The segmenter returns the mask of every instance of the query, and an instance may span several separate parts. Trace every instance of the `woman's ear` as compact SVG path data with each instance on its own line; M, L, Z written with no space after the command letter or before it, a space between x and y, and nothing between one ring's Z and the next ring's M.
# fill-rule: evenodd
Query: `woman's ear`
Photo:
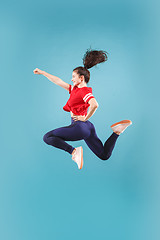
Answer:
M84 75L81 75L80 77L82 82L83 80L84 82Z

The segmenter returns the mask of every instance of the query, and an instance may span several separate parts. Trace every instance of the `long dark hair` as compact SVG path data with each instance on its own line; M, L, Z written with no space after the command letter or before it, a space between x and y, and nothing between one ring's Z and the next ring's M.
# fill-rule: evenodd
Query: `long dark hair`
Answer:
M106 55L109 54L105 51L99 50L95 50L87 49L86 53L84 55L83 59L83 63L84 67L80 66L73 69L73 71L76 71L79 76L85 75L84 76L85 82L88 83L90 79L90 71L89 73L88 69L91 68L96 65L100 63L104 62L108 60L108 56Z

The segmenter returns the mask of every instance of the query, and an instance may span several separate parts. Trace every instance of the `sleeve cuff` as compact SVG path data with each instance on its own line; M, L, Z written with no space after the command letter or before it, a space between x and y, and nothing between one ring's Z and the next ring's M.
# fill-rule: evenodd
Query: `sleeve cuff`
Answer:
M69 85L69 95L71 92L71 87L73 86Z
M92 94L88 94L83 98L84 102L88 103L87 102L92 98L94 98L94 96ZM88 96L87 97L87 95L88 95Z

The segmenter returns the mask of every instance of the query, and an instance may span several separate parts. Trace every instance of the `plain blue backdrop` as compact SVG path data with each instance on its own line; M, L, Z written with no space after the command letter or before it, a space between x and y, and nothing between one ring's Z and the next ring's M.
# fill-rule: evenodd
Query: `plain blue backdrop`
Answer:
M159 123L160 119L159 108L159 56L160 28L159 5L158 1L133 1L119 0L109 1L51 1L41 1L11 2L5 1L0 7L0 37L1 101L1 144L0 177L0 240L25 240L104 239L114 240L121 239L125 240L160 239L159 224L160 179L159 170ZM83 66L82 57L89 47L99 50L106 50L109 54L108 61L90 69L91 78L88 86L92 87L94 96L99 104L97 111L89 120L94 124L97 134L104 144L112 132L110 126L115 122L125 119L131 119L133 123L118 139L111 158L107 161L103 161L96 157L87 146L84 141L70 142L74 147L83 146L84 152L84 166L82 170L78 170L77 165L71 160L71 155L66 152L43 143L43 135L47 132L56 128L71 124L70 113L64 111L63 107L69 98L69 93L64 89L54 84L42 75L36 75L32 72L36 67L49 73L59 77L64 81L71 84L72 70L78 66Z

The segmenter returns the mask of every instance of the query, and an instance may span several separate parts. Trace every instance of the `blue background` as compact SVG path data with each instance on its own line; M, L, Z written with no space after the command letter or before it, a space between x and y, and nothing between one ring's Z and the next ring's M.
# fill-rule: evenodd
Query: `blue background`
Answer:
M1 36L0 43L1 95L1 150L0 173L0 239L6 240L77 239L108 239L113 240L122 239L126 240L149 239L160 240L159 223L160 206L159 141L159 122L160 118L159 109L159 52L160 33L159 26L160 22L158 1L125 1L76 1L46 1L4 2L0 9L0 22ZM63 108L69 97L69 93L64 89L54 84L42 75L36 75L32 72L36 67L60 78L67 83L71 83L72 71L76 66L83 66L82 59L85 52L91 45L91 49L106 50L109 54L108 61L90 69L91 77L88 86L92 87L94 96L99 104L97 111L89 120L94 124L99 137L104 143L112 132L110 127L113 123L125 119L131 119L133 123L118 139L112 157L107 161L103 161L96 157L87 146L84 141L70 142L74 147L83 146L84 152L84 166L82 170L78 170L77 166L71 159L71 155L59 149L49 146L43 142L43 135L50 130L71 124L70 113L65 112Z

